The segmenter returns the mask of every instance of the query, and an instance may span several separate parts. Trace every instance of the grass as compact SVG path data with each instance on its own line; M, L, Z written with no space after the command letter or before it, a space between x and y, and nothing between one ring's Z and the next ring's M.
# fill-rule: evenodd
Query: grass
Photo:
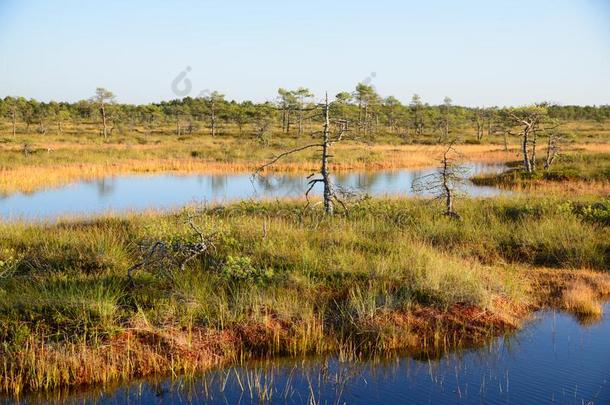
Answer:
M537 166L542 169L529 174L522 171L520 162L511 162L513 169L497 175L484 175L474 179L475 184L486 185L525 190L538 190L547 192L551 191L555 192L562 191L566 194L577 194L583 191L594 192L601 195L607 195L610 190L610 153L600 146L583 150L574 150L564 154L547 170L543 170L543 161L539 161Z
M0 145L0 193L29 192L65 184L79 180L89 180L120 174L172 172L185 173L251 172L274 156L293 147L307 143L307 139L279 138L265 146L253 139L240 139L235 137L213 138L208 136L192 137L182 140L173 136L166 136L148 144L97 143L93 142L78 143L74 138L71 142L49 138L36 138L31 147L34 152L24 156L21 140ZM419 167L436 165L442 148L437 145L419 145L371 144L347 142L333 146L333 162L331 166L332 171L389 169ZM463 145L462 151L468 159L476 161L500 162L513 158L498 145ZM292 155L269 170L290 172L318 170L319 163L313 151Z
M225 125L218 136L212 137L204 131L176 136L172 125L162 125L153 131L148 128L134 126L114 134L105 140L100 136L98 122L67 123L63 134L51 131L46 135L25 132L21 127L16 136L12 136L10 123L0 122L0 144L0 195L21 192L28 193L81 180L91 180L113 175L170 172L178 173L251 172L275 155L311 141L309 136L298 137L280 133L274 128L263 143L247 129L240 133L236 126ZM332 171L391 169L429 166L436 165L442 148L438 143L438 133L405 136L381 132L372 137L339 143L333 146ZM455 135L461 140L460 151L466 160L501 163L513 160L519 155L518 139L511 138L508 152L504 152L503 137L498 135L486 136L483 142L476 141L471 127L455 127ZM565 124L570 135L565 149L587 152L610 153L610 146L606 141L610 125L584 121ZM310 171L318 169L319 163L312 151L289 156L270 170L280 171ZM312 131L320 129L313 126L307 129Z
M585 215L582 208L599 203L588 196L567 203L562 199L513 197L490 200L469 199L458 202L462 223L438 214L441 209L422 200L379 199L365 200L352 207L350 215L327 218L315 210L301 216L302 202L248 203L196 209L196 223L206 232L216 232L216 249L181 272L169 264L137 270L131 283L125 275L128 267L143 257L138 245L161 239L169 245L195 239L182 214L143 214L44 224L0 223L0 372L0 390L15 396L24 391L115 381L155 373L189 373L251 357L319 353L335 350L356 355L403 348L431 353L481 341L517 327L530 310L550 303L580 313L610 291L610 280L603 272L610 270L610 230L606 222Z
M602 306L596 300L597 293L591 289L593 288L582 282L576 282L568 288L567 288L562 297L564 308L582 317L598 317L602 315Z

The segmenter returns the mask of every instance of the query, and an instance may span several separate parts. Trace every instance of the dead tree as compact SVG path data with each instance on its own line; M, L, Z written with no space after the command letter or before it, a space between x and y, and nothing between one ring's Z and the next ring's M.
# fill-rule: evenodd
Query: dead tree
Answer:
M192 231L191 237L185 241L175 241L171 243L163 240L149 241L143 243L139 245L143 255L143 259L128 268L127 273L129 280L133 280L133 273L140 268L146 268L170 273L175 267L184 272L187 264L198 257L205 256L215 249L215 245L216 233L205 233L194 223L193 218L189 215L186 222Z
M521 136L521 150L523 161L523 168L526 173L531 173L536 172L538 133L558 128L559 124L552 124L548 127L549 121L547 111L544 106L537 106L510 110L507 115L514 125L522 126L519 132L515 134L508 130L509 134Z
M447 146L443 153L439 168L433 173L419 177L414 181L412 187L415 192L421 194L432 194L435 198L443 201L445 206L444 215L456 219L462 219L454 209L454 200L460 188L466 180L467 170L458 163L460 156L454 147L455 141L451 141Z
M512 121L514 125L520 125L521 129L518 133L514 133L508 130L508 133L512 135L517 135L521 137L521 150L523 162L523 169L526 173L530 173L534 172L536 168L535 163L535 153L536 141L534 138L545 112L539 108L534 107L532 108L527 108L514 110L508 112L508 116ZM533 143L532 153L530 154L529 148L531 143Z
M321 134L321 140L317 142L289 150L278 155L265 164L261 166L255 171L254 175L258 175L269 166L271 166L286 156L309 149L317 149L320 153L320 168L319 172L313 173L307 177L308 181L308 188L305 194L307 201L306 210L310 205L309 194L317 183L323 184L323 200L324 212L328 215L333 215L336 202L346 209L345 205L339 197L332 184L329 166L330 150L333 144L341 141L348 130L348 124L346 120L337 120L333 122L330 116L330 105L328 101L328 94L326 94L325 101L322 106L323 130L314 134ZM332 131L332 125L336 125L338 130Z
M562 138L560 135L554 132L549 133L545 161L544 166L544 170L548 170L551 166L560 153L560 145Z

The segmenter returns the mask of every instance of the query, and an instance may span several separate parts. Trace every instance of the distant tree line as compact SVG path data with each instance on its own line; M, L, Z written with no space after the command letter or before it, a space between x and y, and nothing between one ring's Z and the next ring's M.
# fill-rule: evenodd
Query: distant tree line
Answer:
M228 101L223 94L215 91L204 97L179 99L141 105L116 103L114 93L99 87L90 99L71 103L51 101L47 103L21 97L6 97L0 100L0 116L7 122L13 135L19 132L47 134L50 129L62 135L67 125L96 124L101 136L106 137L116 133L135 131L150 134L170 126L176 135L208 133L215 136L232 126L231 132L241 134L246 131L264 141L274 130L297 136L305 134L305 127L320 123L320 115L311 113L317 105L314 95L309 89L302 87L292 90L279 88L275 102ZM448 96L441 105L426 104L418 94L414 95L408 104L404 104L394 96L381 97L372 86L361 83L352 91L338 93L331 104L332 116L349 123L350 130L365 138L381 133L392 134L407 139L413 135L434 134L440 142L449 138L454 131L468 127L474 131L479 142L486 136L509 133L508 128L515 124L515 117L510 115L511 108L489 107L485 108L456 106ZM602 122L610 118L610 105L596 106L562 106L547 104L536 105L544 110L544 116L553 120L593 120Z

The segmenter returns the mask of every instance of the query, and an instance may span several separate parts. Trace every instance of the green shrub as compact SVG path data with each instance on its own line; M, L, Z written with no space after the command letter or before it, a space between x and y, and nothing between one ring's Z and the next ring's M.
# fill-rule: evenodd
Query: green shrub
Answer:
M259 283L265 282L271 279L274 274L272 269L262 269L254 267L250 258L241 256L233 257L235 256L228 256L220 272L226 279L237 281L253 281Z
M610 226L610 199L608 199L603 201L592 204L579 207L575 207L575 213L585 220L591 222L603 225Z

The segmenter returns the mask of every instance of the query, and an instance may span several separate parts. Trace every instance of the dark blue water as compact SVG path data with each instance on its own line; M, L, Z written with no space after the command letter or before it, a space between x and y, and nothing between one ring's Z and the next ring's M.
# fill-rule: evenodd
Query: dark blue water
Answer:
M28 194L18 193L0 197L0 217L4 219L44 220L55 219L62 216L82 216L106 213L119 213L129 211L140 211L150 209L170 209L196 202L207 202L220 203L248 199L271 199L303 197L307 184L306 176L297 174L284 174L253 178L248 174L229 174L185 175L159 174L157 175L108 177L100 180L79 182L61 187L44 190ZM371 195L413 195L412 185L415 179L431 174L436 169L408 170L345 173L334 176L334 183L343 188ZM461 188L464 193L473 196L493 196L502 192L493 187L477 186L466 180ZM502 165L467 164L468 175L502 171L506 167ZM321 191L321 186L313 191L319 195ZM423 193L424 197L430 193Z
M488 345L479 349L447 354L440 359L414 359L406 355L383 360L359 362L340 361L335 357L293 361L281 360L268 363L254 363L249 366L216 370L190 381L180 379L139 382L113 389L79 394L67 398L68 402L110 404L175 404L198 403L229 404L270 403L427 404L610 404L610 317L606 317L597 323L583 326L568 314L550 312L539 313L536 321L517 334L497 339ZM605 311L610 310L610 305L605 305Z

